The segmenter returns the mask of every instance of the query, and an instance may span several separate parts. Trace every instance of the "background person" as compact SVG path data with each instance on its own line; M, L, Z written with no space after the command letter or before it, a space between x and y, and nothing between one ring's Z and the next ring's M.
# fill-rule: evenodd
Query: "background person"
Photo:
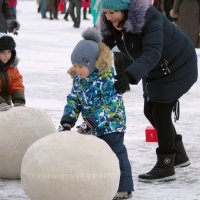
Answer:
M10 107L11 109L12 103L16 106L25 106L24 88L22 76L19 72L17 67L16 52L15 48L16 46L15 42L12 37L5 35L4 35L0 37L0 111L4 111L9 110Z
M0 3L0 32L7 33L7 32L17 34L18 29L19 31L20 26L18 22L14 19L14 16L13 16L8 3L7 0L1 0Z
M70 0L69 3L69 9L68 7L69 14L71 17L73 22L74 22L73 26L74 28L78 28L80 27L81 19L81 10L82 0Z
M170 11L170 15L171 17L176 19L176 23L179 28L188 35L196 48L198 47L199 39L199 34L200 16L200 0L174 0L174 2L172 10Z
M17 0L8 0L8 3L10 7L10 9L15 20L17 17L17 13L16 9L17 5Z

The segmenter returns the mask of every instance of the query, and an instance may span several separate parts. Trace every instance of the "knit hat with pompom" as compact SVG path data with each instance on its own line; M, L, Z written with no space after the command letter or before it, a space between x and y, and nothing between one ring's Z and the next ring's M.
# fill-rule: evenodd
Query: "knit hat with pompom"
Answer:
M71 55L71 60L72 64L76 64L84 66L88 68L90 73L90 74L94 72L96 68L97 69L101 70L100 71L104 72L110 68L112 64L112 54L110 50L102 41L102 37L99 31L94 28L89 28L87 29L82 34L83 40L79 41L77 45L75 47Z

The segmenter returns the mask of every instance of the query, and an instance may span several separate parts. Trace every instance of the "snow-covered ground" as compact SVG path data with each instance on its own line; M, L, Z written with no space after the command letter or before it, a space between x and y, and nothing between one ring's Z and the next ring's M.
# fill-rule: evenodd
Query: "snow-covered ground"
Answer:
M66 96L70 91L72 79L67 75L67 69L71 66L70 59L70 54L74 46L81 38L81 32L86 28L92 25L92 20L88 21L82 21L80 29L74 29L71 21L67 22L63 20L63 15L59 16L60 20L41 19L41 17L37 12L36 1L25 1L20 0L18 4L18 19L22 25L18 36L14 36L17 43L17 51L20 58L19 68L24 77L24 81L26 88L26 94L27 106L45 110L51 117L56 127L59 125L65 103ZM131 87L131 91L125 94L124 97L127 115L127 132L125 140L132 166L135 188L132 199L143 200L200 200L200 147L199 149L200 137L200 81L198 81L189 92L180 99L181 107L181 114L180 119L176 125L178 133L182 134L186 148L192 164L186 168L176 170L177 180L172 182L150 184L138 182L137 179L138 174L146 172L152 168L156 160L155 149L158 143L149 143L145 142L145 129L149 124L143 115L143 101L141 84ZM23 190L19 180L6 180L0 179L0 200L29 200ZM197 52L200 59L200 52Z

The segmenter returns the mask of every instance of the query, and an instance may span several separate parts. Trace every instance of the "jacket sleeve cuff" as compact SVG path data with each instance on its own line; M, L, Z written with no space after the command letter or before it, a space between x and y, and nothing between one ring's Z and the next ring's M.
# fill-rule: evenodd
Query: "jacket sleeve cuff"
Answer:
M22 90L18 90L14 92L13 92L11 96L12 96L12 100L13 104L16 103L21 103L25 104L26 103L24 95L24 91Z
M61 125L65 123L67 123L71 125L72 128L75 124L76 122L76 120L75 119L68 115L63 115L63 117L61 119L60 123Z
M130 84L135 85L137 85L138 81L132 76L131 75L129 72L126 72L126 74Z
M92 116L92 115L88 117L87 116L86 120L93 128L97 128L98 126L98 124Z

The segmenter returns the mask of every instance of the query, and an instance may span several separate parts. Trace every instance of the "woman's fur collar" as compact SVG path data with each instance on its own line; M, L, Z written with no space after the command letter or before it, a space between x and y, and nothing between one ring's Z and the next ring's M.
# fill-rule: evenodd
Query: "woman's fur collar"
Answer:
M148 9L149 5L149 1L147 0L132 0L128 11L128 18L125 23L124 25L124 29L128 32L131 32L136 33L141 32L141 31L143 27L145 22L145 18L146 10Z
M19 58L17 57L16 56L12 64L10 64L14 67L16 67L17 66L19 62Z
M149 0L131 0L130 5L128 12L128 19L125 21L124 28L126 32L138 33L141 32L145 22L145 16L146 12L150 5L149 2ZM101 24L100 24L103 35L107 35L110 32L107 24L104 18L104 13L102 13L101 18Z

